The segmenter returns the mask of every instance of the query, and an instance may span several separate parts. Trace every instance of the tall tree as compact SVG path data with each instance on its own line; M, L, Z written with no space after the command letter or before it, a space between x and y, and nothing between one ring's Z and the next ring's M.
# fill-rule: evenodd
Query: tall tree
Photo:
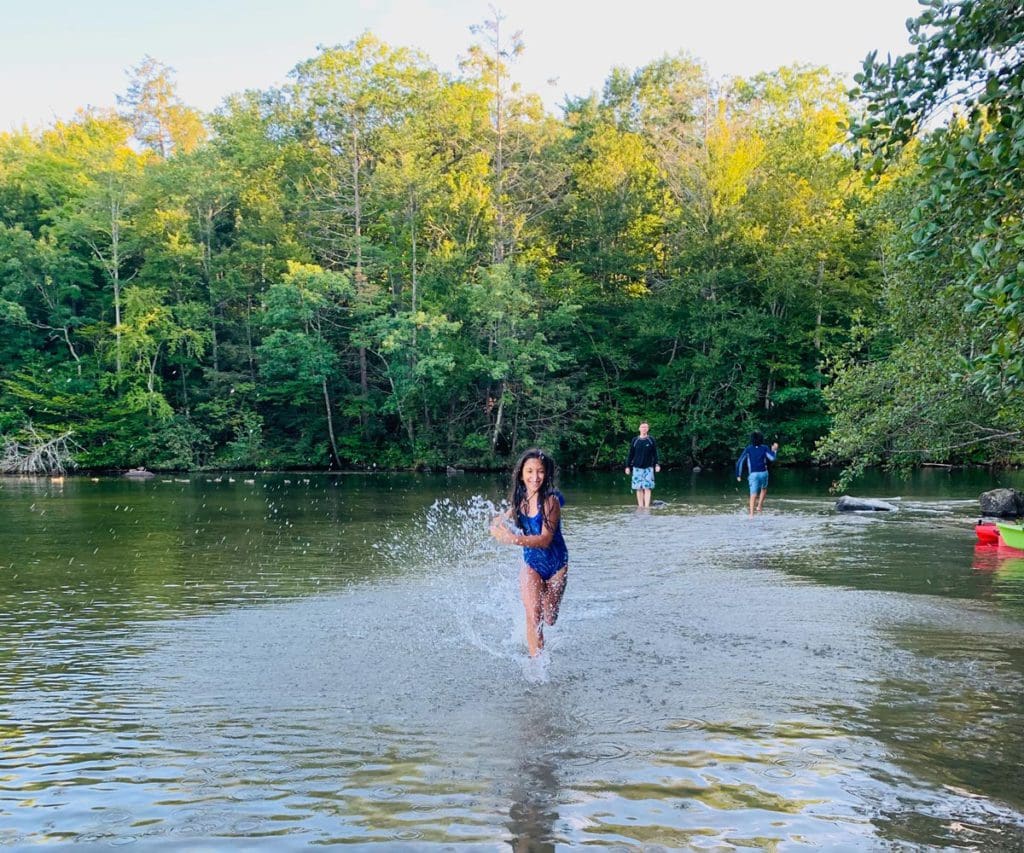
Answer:
M193 150L206 138L207 134L199 112L185 105L178 96L173 69L146 54L139 64L129 69L130 82L125 95L117 98L126 120L130 122L135 137L143 147L166 159L175 153L187 153Z
M483 78L487 80L492 96L492 117L494 136L493 166L495 211L496 215L493 257L495 264L504 261L507 248L506 174L505 156L509 75L507 64L522 54L525 48L521 31L503 32L504 15L493 6L489 6L492 15L482 23L471 27L471 33L483 36L483 42L470 47L469 60Z
M318 463L318 433L326 436L330 465L341 467L334 417L334 404L330 390L330 379L334 371L336 356L330 343L330 326L337 322L336 317L353 294L347 275L326 271L314 265L291 263L281 282L271 287L267 295L264 318L267 334L259 349L262 375L268 384L266 395L269 400L286 406L293 411L285 415L285 422L294 422L296 410L310 405L323 412L324 431L310 431L307 425L299 428L303 440L299 442L300 453L317 454L314 458L291 457L289 462Z
M113 360L117 373L121 366L120 342L122 315L122 289L137 273L137 255L132 228L132 219L138 200L139 187L147 155L137 153L130 145L130 129L117 115L89 112L80 114L75 121L58 123L43 135L39 155L28 162L25 178L45 209L40 231L71 247L82 248L109 290L110 300L104 299L103 311L112 310Z
M852 138L861 144L861 160L876 175L896 162L901 152L915 139L921 140L917 161L923 169L927 188L912 212L914 253L948 257L956 268L954 292L987 334L987 351L974 359L979 379L990 393L1024 385L1024 270L1019 265L1019 247L1024 241L1024 225L1020 213L1024 198L1024 150L1018 142L1024 134L1024 6L1014 0L927 0L923 14L907 23L915 52L881 61L874 52L867 57L853 93L862 107L851 123Z
M1019 457L1024 348L1022 343L1024 279L1018 248L1024 241L1020 212L1024 197L1020 139L1024 132L1024 7L1006 0L928 0L921 15L907 23L915 51L886 61L869 54L852 95L857 99L849 130L861 167L881 188L879 216L890 225L884 226L882 313L876 322L865 322L856 343L839 356L836 382L828 392L835 422L820 455L848 461L844 482L868 464L910 465L922 461L1005 460Z
M417 90L429 72L422 55L405 49L393 49L367 33L345 47L323 48L318 56L297 66L292 75L295 81L291 90L299 136L309 144L315 157L309 183L311 237L324 264L333 268L351 268L355 285L370 301L379 284L368 277L365 261L366 184L380 157L380 139L387 129L401 123L415 105ZM367 428L370 390L366 347L358 346L358 372L364 407L360 417L364 432Z
M535 254L526 243L530 238L537 239L537 233L528 234L530 227L553 209L555 201L568 176L567 166L551 153L556 151L564 134L558 124L545 115L542 103L536 95L523 92L511 76L511 65L526 49L521 31L508 32L504 26L505 16L492 5L490 18L470 30L482 39L471 45L461 68L468 78L490 94L490 126L485 143L490 156L490 205L493 217L491 262L500 264L520 253Z

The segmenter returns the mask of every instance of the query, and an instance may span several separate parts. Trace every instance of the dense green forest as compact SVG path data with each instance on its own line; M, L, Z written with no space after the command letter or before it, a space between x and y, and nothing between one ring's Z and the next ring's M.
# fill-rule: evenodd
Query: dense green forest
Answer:
M841 460L851 475L868 464L1017 460L1021 449L1024 285L1022 11L1010 0L930 1L912 27L917 52L885 63L869 55L855 88L824 68L786 67L747 79L713 80L699 61L682 54L611 72L600 94L569 100L558 118L513 83L520 38L487 21L457 75L440 73L426 56L366 36L299 62L282 88L233 94L211 115L201 115L177 97L172 70L147 56L130 73L117 112L90 110L41 130L0 134L0 427L7 470L60 466L186 468L498 466L530 442L550 447L563 465L617 465L640 418L648 419L667 464L714 464L733 458L752 427L780 440L786 461Z

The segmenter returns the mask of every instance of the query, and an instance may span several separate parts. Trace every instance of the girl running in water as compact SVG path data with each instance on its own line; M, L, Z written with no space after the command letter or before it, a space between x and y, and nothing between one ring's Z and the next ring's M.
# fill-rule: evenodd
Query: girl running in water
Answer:
M554 486L555 464L551 457L539 449L531 448L521 455L513 469L509 509L495 518L491 527L491 534L499 543L522 546L524 565L520 572L520 590L526 617L526 636L529 655L534 658L544 647L543 624L555 625L567 578L568 552L561 530L560 517L564 498Z

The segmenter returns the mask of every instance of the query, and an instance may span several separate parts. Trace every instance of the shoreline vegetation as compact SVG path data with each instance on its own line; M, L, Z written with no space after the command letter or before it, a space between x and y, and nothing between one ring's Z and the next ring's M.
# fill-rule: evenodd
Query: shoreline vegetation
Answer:
M112 468L73 468L58 472L38 471L34 472L0 471L0 479L55 479L59 480L131 477L147 478L176 475L213 476L227 475L248 476L279 474L307 475L406 474L431 474L451 476L508 473L504 467L470 466L435 466L421 465L416 467L361 467L351 466L339 469L325 468L195 468L191 469L149 468L142 466L134 469ZM950 472L986 470L994 474L1021 471L1024 467L1021 463L1000 463L967 462L955 464L925 464L918 467L926 469L939 469ZM729 473L733 466L729 463L704 465L698 471L687 465L664 465L663 471L692 475ZM842 467L836 464L810 461L801 463L777 464L772 468L842 472ZM560 468L567 473L595 473L618 472L622 466L615 463L599 466L582 466L570 464ZM901 471L875 466L864 472L907 474L909 470Z
M502 469L525 445L544 445L570 468L615 466L636 423L647 419L665 460L680 468L728 464L752 428L781 443L787 464L841 464L840 489L869 467L1021 463L1024 458L1023 222L1024 148L1024 10L1005 0L933 1L910 23L916 53L883 61L870 53L853 84L820 67L790 66L740 79L714 80L699 60L682 54L611 72L601 92L567 100L559 117L514 84L516 55L527 46L495 20L480 28L459 74L442 73L425 55L365 36L298 62L284 86L234 94L207 116L180 102L172 70L149 56L131 69L119 111L86 110L41 130L0 133L0 468L51 474L146 467L167 471Z

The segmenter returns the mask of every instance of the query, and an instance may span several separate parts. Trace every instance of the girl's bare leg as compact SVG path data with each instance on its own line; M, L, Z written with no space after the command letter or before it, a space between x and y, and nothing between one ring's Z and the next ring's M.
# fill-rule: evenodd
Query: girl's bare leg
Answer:
M544 646L541 620L542 612L542 595L544 582L536 572L524 565L520 573L520 591L525 610L526 624L526 637L529 655L534 658Z
M757 494L752 493L749 497L749 515L752 519L755 513L755 506L757 498Z
M757 507L757 512L761 512L766 498L767 490L765 489L760 491L759 496Z
M556 622L559 614L560 606L567 580L567 565L546 581L541 595L542 615L543 621L547 624L553 626Z

